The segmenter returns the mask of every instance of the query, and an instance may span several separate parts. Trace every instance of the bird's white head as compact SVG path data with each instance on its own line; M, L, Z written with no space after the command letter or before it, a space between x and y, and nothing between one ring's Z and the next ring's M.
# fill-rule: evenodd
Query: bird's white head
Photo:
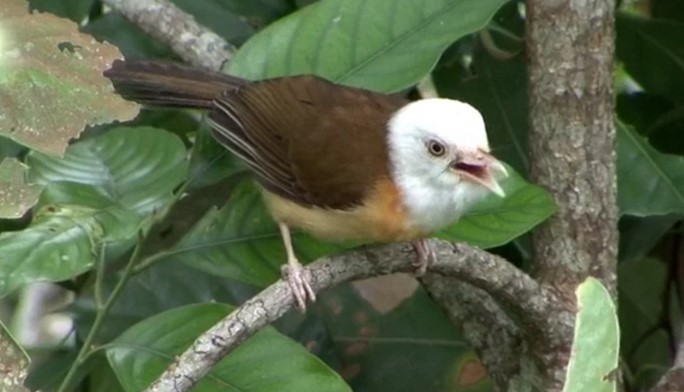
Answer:
M388 124L388 142L393 180L400 188L404 203L412 218L412 224L425 231L434 231L452 223L489 192L505 196L497 180L508 175L504 165L491 155L483 118L477 110L468 104L455 100L435 98L416 101L408 104L394 114Z

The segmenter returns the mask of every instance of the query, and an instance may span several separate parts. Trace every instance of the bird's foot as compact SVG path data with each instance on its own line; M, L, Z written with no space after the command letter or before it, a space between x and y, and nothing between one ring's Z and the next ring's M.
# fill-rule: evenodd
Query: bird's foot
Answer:
M306 305L307 299L314 303L316 298L315 294L310 284L308 276L303 266L295 259L293 260L289 260L287 264L283 266L281 271L284 279L287 281L295 300L297 306L303 313L306 309Z
M429 245L425 240L417 240L412 243L413 247L416 252L416 259L412 265L417 269L413 272L415 277L422 277L426 272L428 267L430 267L436 260L436 256L433 249Z

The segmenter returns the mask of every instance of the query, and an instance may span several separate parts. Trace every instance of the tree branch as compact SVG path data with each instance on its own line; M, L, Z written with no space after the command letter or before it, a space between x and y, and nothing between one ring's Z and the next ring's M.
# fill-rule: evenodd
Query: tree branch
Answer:
M428 269L431 273L458 278L480 288L498 299L509 308L527 325L535 325L535 330L556 329L560 326L549 315L556 305L557 300L533 279L500 257L470 246L434 240L431 244L436 252L437 262ZM293 298L288 285L280 280L246 302L232 313L203 334L149 387L146 391L187 391L220 360L257 331L280 317L294 305ZM313 289L317 292L350 281L384 274L413 271L414 254L410 246L402 243L377 248L358 250L335 256L323 258L307 267Z
M186 13L167 0L103 0L103 2L119 12L150 35L168 46L184 60L193 65L217 70L221 69L224 63L228 61L234 52L235 48L211 30L198 24L191 15Z
M525 364L521 363L526 356L522 333L515 323L496 301L493 297L483 290L457 279L429 273L421 280L430 295L441 305L452 322L460 328L464 338L480 357L490 376L499 390L506 391L513 390L513 384L519 380L521 369Z

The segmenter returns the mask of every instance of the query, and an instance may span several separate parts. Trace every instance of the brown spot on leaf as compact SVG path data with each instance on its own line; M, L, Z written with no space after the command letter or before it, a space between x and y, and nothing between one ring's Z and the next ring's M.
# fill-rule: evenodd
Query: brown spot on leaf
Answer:
M486 370L480 361L476 359L466 361L461 367L460 370L456 375L456 385L460 387L466 387L475 385L483 381L487 376Z
M356 342L349 345L345 350L345 354L349 356L357 356L363 354L368 351L369 343L364 341L362 342Z
M346 380L350 380L357 376L360 372L361 368L361 365L357 363L353 363L353 364L346 365L341 368L339 372L340 375Z
M354 318L356 322L360 324L364 324L367 323L369 318L366 312L362 311L359 311L355 313Z
M362 337L367 338L373 337L377 335L377 333L376 329L370 326L366 325L359 328L359 332L358 335Z

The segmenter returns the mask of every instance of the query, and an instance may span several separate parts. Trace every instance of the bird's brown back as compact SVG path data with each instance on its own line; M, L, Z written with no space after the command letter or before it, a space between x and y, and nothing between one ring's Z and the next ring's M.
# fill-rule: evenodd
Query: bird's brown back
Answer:
M188 107L210 109L209 119L215 139L245 161L265 188L277 195L305 206L339 209L348 209L359 205L380 181L390 179L387 140L387 123L393 113L407 103L404 99L356 88L341 86L312 75L285 77L253 82L220 73L167 62L133 61L116 61L104 75L112 80L117 91L125 97L151 106Z
M231 133L244 140L254 149L251 163L264 186L271 191L301 204L338 209L346 209L359 205L381 179L389 179L389 163L387 141L387 123L393 113L405 104L404 100L364 90L340 86L314 76L295 76L256 82L222 94L209 116L217 138L229 147L240 149L231 139Z

